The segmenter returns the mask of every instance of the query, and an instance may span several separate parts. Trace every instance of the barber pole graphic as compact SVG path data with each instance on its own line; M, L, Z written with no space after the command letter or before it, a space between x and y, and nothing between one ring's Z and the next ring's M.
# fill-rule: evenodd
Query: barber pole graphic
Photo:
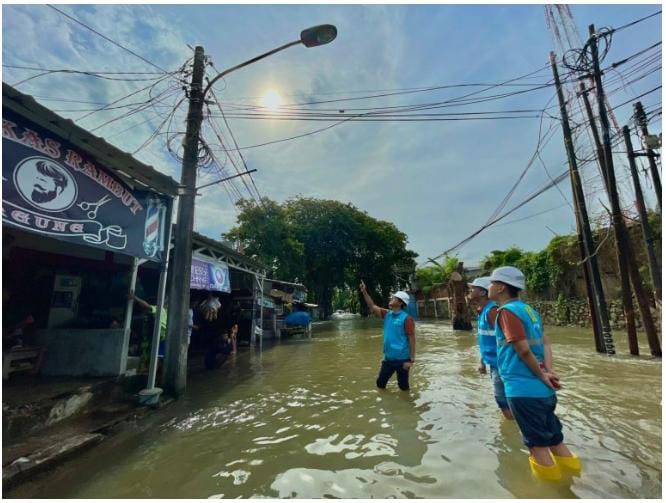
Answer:
M146 215L144 237L143 247L145 252L149 257L153 257L164 249L163 240L164 230L161 224L164 220L164 216L166 209L163 203L159 200L150 197L148 206L146 210Z

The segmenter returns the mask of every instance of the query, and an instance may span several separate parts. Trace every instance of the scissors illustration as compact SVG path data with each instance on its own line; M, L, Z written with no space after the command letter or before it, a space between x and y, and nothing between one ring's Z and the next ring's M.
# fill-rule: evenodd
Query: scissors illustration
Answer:
M103 205L112 200L109 196L105 195L105 196L95 203L83 202L77 205L80 209L87 212L87 217L91 219L95 219L98 209Z

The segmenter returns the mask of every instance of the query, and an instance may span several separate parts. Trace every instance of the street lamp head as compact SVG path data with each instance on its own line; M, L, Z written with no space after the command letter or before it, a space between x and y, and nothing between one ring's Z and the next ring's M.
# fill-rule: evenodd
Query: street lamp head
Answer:
M308 48L327 44L334 40L337 35L337 29L334 25L326 24L324 25L320 25L303 30L300 35L300 41Z

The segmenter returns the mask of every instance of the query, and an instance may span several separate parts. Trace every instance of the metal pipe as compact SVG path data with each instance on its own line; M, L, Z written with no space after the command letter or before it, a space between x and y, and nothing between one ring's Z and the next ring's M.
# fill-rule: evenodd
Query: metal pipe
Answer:
M160 326L162 310L164 302L168 273L169 251L173 226L165 218L164 225L168 224L169 229L167 233L168 238L166 242L165 251L165 258L160 268L160 275L158 287L156 311L154 318L154 324L151 345L151 351L149 367L149 371L147 385L147 389L151 389L155 387L160 337Z

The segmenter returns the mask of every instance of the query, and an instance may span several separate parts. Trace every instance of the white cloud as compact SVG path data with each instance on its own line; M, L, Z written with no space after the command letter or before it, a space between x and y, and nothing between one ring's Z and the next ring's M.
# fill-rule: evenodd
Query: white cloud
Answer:
M236 72L214 87L222 102L251 103L269 87L278 88L292 103L360 95L352 91L416 87L443 83L496 82L533 70L545 63L551 44L540 6L483 6L317 5L313 6L155 5L83 5L58 7L170 71L192 56L187 44L202 44L220 71L296 37L301 28L329 21L338 27L339 38L328 46L310 49L296 47ZM501 201L532 154L537 139L537 120L409 123L346 123L325 132L285 143L243 151L249 168L259 170L254 177L262 194L281 201L298 194L349 201L378 218L395 222L422 256L433 256L479 227ZM67 20L48 7L36 5L4 5L3 10L3 63L115 71L153 71L148 64ZM517 243L528 249L542 246L552 237L545 224L560 232L571 230L573 219L567 207L523 223L486 231L460 253L474 262L491 249ZM63 97L83 101L109 102L146 84L105 81L70 75L54 75L30 81L18 89L31 95ZM231 120L230 124L241 147L296 135L328 125L322 122ZM235 224L235 210L223 188L215 186L197 200L196 229L214 238ZM140 146L161 121L165 109L154 109L95 131L128 153ZM442 100L473 91L458 89L369 100L330 103L320 106L333 110ZM136 157L179 180L181 167L167 152L161 136ZM483 105L479 109L541 108L553 92L546 91ZM534 165L510 201L509 208L548 180L540 164ZM563 169L564 151L559 130L542 156L554 175ZM593 12L611 25L619 15L628 21L641 15L633 6L595 6ZM507 219L525 216L562 203L561 195L552 190ZM659 33L644 29L625 42L637 50L659 39ZM80 123L90 129L122 113L117 110L96 114ZM29 76L34 72L6 69L2 80L12 83ZM42 101L52 109L88 108L92 105ZM185 106L173 122L173 129L184 130ZM211 144L219 143L207 125L204 135ZM620 121L628 121L627 107L617 113ZM82 113L60 112L63 116L76 118ZM594 172L594 166L583 173L588 181ZM173 99L183 95L175 83ZM622 46L617 58L631 53ZM644 89L635 85L626 96ZM226 146L231 146L229 135L224 131ZM242 183L234 183L247 197ZM567 181L560 187L568 195ZM228 165L223 173L236 172Z

